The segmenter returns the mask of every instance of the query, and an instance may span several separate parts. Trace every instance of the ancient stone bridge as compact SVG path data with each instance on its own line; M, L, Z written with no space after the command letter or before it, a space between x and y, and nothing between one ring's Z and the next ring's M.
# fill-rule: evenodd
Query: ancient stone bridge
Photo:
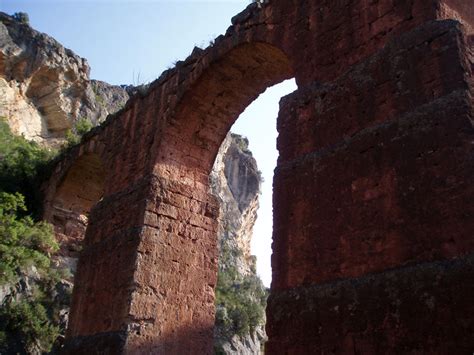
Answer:
M270 354L363 353L471 353L474 349L474 275L473 36L474 16L472 0L273 0L266 4L253 4L233 19L233 25L206 50L197 49L154 82L148 91L131 99L125 108L88 134L57 166L46 188L45 217L67 232L67 223L81 215L90 216L76 278L66 352L80 354L107 353L212 354L212 330L214 322L214 290L217 272L216 227L217 201L209 193L208 176L222 140L241 112L267 87L294 76L299 89L282 100L277 124L279 157L274 182L273 282L267 311L269 340L265 351Z

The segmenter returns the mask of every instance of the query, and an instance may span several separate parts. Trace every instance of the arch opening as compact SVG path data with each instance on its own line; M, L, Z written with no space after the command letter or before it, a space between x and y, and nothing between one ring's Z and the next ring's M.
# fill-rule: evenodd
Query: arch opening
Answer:
M277 130L276 120L279 109L279 100L284 96L294 91L296 87L294 80L287 80L268 89L248 106L232 127L230 133L222 143L211 174L211 191L220 201L220 212L218 234L219 258L219 269L216 290L216 319L214 331L214 344L216 352L229 352L231 348L238 349L245 343L255 353L262 351L266 339L265 326L265 317L266 299L272 278L271 263L271 251L273 222L272 199L272 182L278 156L276 148ZM236 334L240 331L241 335L231 337L227 334Z
M141 244L140 263L136 275L148 274L153 270L160 270L159 280L140 283L135 293L137 301L132 303L129 315L138 321L153 318L153 323L138 333L129 333L128 342L130 348L153 351L163 346L172 353L182 353L193 347L197 352L208 353L212 343L215 320L215 289L217 282L218 260L218 225L219 205L217 199L210 191L209 177L221 144L240 115L258 96L271 86L293 77L292 66L286 54L275 46L260 42L243 44L229 50L234 45L229 42L229 47L219 47L207 57L202 58L203 65L194 75L198 76L193 85L179 97L179 90L177 94L178 104L174 111L163 123L155 137L158 147L153 166L153 197L148 200L145 214L146 234ZM153 312L152 299L147 297L150 287L171 296L172 302L160 302L159 317ZM167 344L163 339L176 339L177 334L195 333L197 323L202 329L198 338L180 337L179 343ZM144 316L142 301L149 305L150 313ZM176 304L187 305L176 311ZM204 62L210 58L217 58L209 64Z
M204 71L179 103L174 116L167 122L164 130L159 133L161 140L158 159L154 167L154 174L167 181L166 202L173 207L156 207L168 215L173 210L173 215L180 216L176 221L165 218L161 229L179 232L169 237L180 239L180 255L170 259L170 272L169 281L161 281L170 285L176 284L175 275L171 274L172 265L188 265L186 270L180 270L180 282L190 286L186 288L166 289L184 304L189 295L195 295L193 302L199 303L201 308L203 302L197 294L213 294L217 283L218 235L223 227L217 225L219 205L209 190L209 177L222 143L241 114L253 102L267 89L283 81L294 77L294 72L288 56L277 47L263 42L256 42L241 45L223 54ZM213 332L215 321L214 297L206 298L202 314L182 312L180 319L198 319ZM257 210L244 212L246 221L238 228L251 229L248 225L254 223ZM236 206L235 213L242 214L242 204ZM239 174L238 169L229 169L228 173ZM250 249L243 259L252 259ZM192 329L192 324L184 324L179 327ZM166 257L175 253L171 250L162 254ZM205 253L204 260L193 256ZM183 349L188 345L184 343L178 346ZM276 112L273 118L276 130ZM247 194L243 193L243 199L249 199ZM268 230L271 239L271 225ZM248 205L250 201L245 201L243 205ZM271 176L267 183L271 184ZM167 266L163 267L165 274ZM149 261L156 265L156 261ZM276 146L275 139L272 145Z
M286 88L275 90L276 94L272 94L273 106L272 113L268 114L273 123L267 122L261 126L260 131L253 139L263 141L262 136L267 135L269 130L273 130L271 138L265 144L273 148L271 161L266 167L265 208L270 211L265 218L267 227L258 226L259 230L266 229L270 230L265 246L270 250L272 221L272 180L278 154L276 148L276 118L278 114L278 102L280 98L297 89L292 64L285 52L274 45L262 42L253 42L240 45L223 54L209 66L179 103L177 112L167 126L162 136L159 156L154 171L156 175L178 180L180 184L194 186L192 193L188 197L192 200L206 201L206 194L216 195L216 191L209 190L209 179L216 164L225 164L216 160L218 152L222 150L226 138L231 133L231 129L245 111L259 100L260 95L282 83ZM271 278L270 256L267 255L265 265L267 275L265 284L269 286ZM249 135L246 129L252 129L252 124L247 124L248 128L239 127L239 133L245 136ZM228 186L229 192L236 195L235 186ZM238 169L227 168L234 174L239 173ZM231 185L235 183L235 179L228 179ZM262 117L253 117L254 120L262 120ZM253 190L257 191L260 187L253 186ZM245 205L249 206L249 201L245 201ZM242 206L238 207L242 213ZM220 214L224 213L221 209Z
M69 169L60 183L48 208L46 217L54 226L56 237L61 245L61 249L59 254L63 262L68 264L75 272L75 265L80 252L87 227L89 214L94 205L103 197L105 181L105 171L100 158L97 154L89 153L79 157Z
M160 154L155 172L161 174L160 168L170 169L170 165L179 166L181 172L185 166L195 179L202 182L206 180L211 171L220 146L233 125L242 112L262 93L268 88L285 80L293 77L293 70L289 59L283 51L272 45L261 42L254 42L241 45L222 55L220 59L210 65L180 102L177 112L163 136Z

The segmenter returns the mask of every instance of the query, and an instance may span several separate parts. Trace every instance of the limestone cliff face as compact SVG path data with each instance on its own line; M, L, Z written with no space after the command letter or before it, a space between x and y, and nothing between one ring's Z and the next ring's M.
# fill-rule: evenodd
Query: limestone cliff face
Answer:
M250 245L253 227L257 217L257 211L259 206L258 199L260 191L260 175L256 162L248 148L248 142L246 138L231 133L226 138L219 151L210 179L212 192L221 199L219 230L219 241L221 248L223 244L242 251L240 255L233 260L240 274L247 275L255 272L255 261L250 252Z
M131 86L121 86L111 85L105 82L96 80L91 80L88 90L91 89L93 93L94 109L90 112L88 114L92 121L98 123L102 122L109 114L112 114L120 110L125 104L131 96L131 91L135 87ZM90 97L90 92L88 92L88 97Z
M20 22L0 11L0 116L6 117L14 133L23 135L27 138L51 146L59 144L63 139L66 131L74 127L75 122L81 118L85 118L96 124L102 121L109 114L128 100L128 93L122 88L99 82L91 81L89 77L90 69L86 60L78 56L47 35L34 30L28 25Z
M248 148L248 140L238 135L229 133L222 145L217 156L210 179L212 192L220 199L219 240L220 254L219 268L220 274L231 268L237 272L237 278L246 277L252 277L261 282L256 275L255 257L251 255L250 246L253 228L256 220L259 201L261 178L256 162ZM218 349L217 353L234 354L260 354L262 345L266 337L263 325L258 326L254 331L250 331L243 335L229 334L216 321L215 336L215 341ZM249 294L251 298L255 295Z

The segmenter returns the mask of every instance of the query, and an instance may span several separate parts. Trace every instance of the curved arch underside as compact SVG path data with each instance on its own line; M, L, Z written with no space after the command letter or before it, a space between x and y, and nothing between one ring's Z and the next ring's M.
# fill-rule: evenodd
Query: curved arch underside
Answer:
M280 49L265 43L258 42L241 45L227 53L222 59L215 62L204 72L193 87L187 91L178 106L175 114L166 130L161 133L163 141L161 147L156 174L160 174L159 168L162 163L169 167L170 162L174 163L181 169L186 167L199 169L201 174L208 175L211 170L220 145L234 123L247 106L269 87L293 76L293 72L288 58Z
M57 189L54 190L51 200L48 204L44 218L53 224L57 238L61 246L61 257L71 258L76 259L79 255L79 250L81 249L87 227L89 214L94 205L101 199L104 193L105 178L106 174L100 158L97 154L88 153L83 155L77 159L62 178Z
M79 158L67 173L64 179L57 190L53 203L55 208L70 211L79 214L87 215L95 204L102 198L104 191L105 172L100 157L96 154L85 154Z

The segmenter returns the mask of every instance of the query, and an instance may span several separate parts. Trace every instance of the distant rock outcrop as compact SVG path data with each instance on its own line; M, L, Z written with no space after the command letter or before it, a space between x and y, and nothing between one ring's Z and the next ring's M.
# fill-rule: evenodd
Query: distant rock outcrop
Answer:
M46 34L36 31L29 26L0 11L0 116L6 117L14 133L23 135L27 138L53 147L63 141L66 131L72 129L77 121L82 118L97 124L104 120L107 115L126 103L128 95L124 88L97 81L91 81L89 77L90 69L86 59L80 57Z

